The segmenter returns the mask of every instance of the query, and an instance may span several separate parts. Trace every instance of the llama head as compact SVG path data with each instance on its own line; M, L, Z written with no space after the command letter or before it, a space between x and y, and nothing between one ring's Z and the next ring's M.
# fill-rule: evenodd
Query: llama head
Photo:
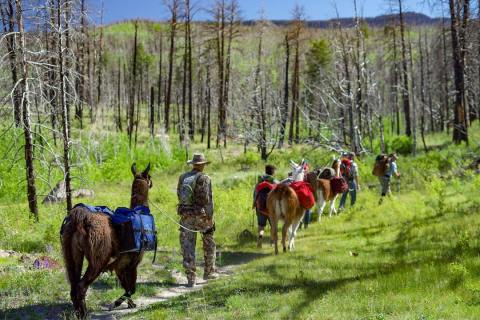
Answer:
M134 178L132 185L131 196L131 202L130 206L132 209L137 206L142 205L148 207L148 194L149 190L153 185L151 178L149 174L151 167L150 162L144 171L140 172L137 171L136 164L134 163L131 168L132 173Z
M304 180L305 170L306 161L304 160L299 164L298 164L291 160L292 176L293 180L296 181L302 181Z

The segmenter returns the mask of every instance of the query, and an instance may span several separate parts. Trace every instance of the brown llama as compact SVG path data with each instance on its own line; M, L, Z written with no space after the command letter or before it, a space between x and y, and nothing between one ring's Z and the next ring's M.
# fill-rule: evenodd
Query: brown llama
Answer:
M337 214L335 207L335 203L338 193L336 193L332 190L331 183L330 179L318 178L324 175L323 174L325 170L329 170L334 172L334 177L340 177L340 166L341 162L340 159L335 159L332 164L332 168L327 168L323 170L316 170L311 172L306 175L306 181L310 183L313 188L315 192L314 193L318 216L318 221L320 221L323 211L328 201L330 204L329 217L331 217L333 213Z
M76 315L83 320L87 315L85 298L88 288L102 272L111 271L115 272L125 292L114 304L115 308L120 305L126 300L130 309L135 307L131 297L136 291L137 267L143 257L143 251L139 252L119 253L119 240L112 226L108 215L100 213L93 213L83 207L76 207L71 210L64 223L61 241L64 260L71 288L70 295ZM134 179L132 184L130 208L132 209L140 205L148 207L148 193L153 184L149 174L150 163L143 172L138 172L134 163L131 168ZM88 267L82 277L82 268L84 257L88 262Z
M294 249L294 242L297 230L305 213L305 209L301 206L296 193L292 188L285 184L278 184L269 194L267 198L267 211L269 212L271 224L271 238L274 243L276 256L278 253L278 224L279 220L284 220L284 224L282 228L282 241L283 251L286 252L286 241L287 229L289 233L289 250ZM301 165L299 165L291 161L292 171L292 176L294 181L303 181L305 172L305 162L303 159Z

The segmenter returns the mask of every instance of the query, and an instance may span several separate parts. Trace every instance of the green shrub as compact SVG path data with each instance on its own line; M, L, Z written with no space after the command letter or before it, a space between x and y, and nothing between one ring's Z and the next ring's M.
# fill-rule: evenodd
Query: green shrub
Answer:
M404 155L408 155L412 153L413 149L413 140L410 138L406 136L396 136L385 140L385 144L386 150L389 153L397 152L399 154Z

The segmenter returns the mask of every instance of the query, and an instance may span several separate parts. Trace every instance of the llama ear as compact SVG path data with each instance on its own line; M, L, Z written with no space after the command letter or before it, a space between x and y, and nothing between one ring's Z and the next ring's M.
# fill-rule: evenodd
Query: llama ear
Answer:
M131 167L131 171L134 176L136 176L137 172L136 163L133 163Z
M147 176L151 168L151 163L149 162L146 168L142 173L143 176Z
M297 165L293 160L290 160L291 165L293 168L298 167L298 163Z

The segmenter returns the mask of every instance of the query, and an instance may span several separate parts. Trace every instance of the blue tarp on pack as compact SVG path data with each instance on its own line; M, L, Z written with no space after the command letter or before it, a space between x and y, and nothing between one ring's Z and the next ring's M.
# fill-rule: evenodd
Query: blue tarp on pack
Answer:
M114 225L131 225L134 237L134 246L124 246L122 252L134 252L142 250L147 251L151 251L156 250L156 244L157 242L155 225L153 216L152 216L148 207L138 206L133 209L125 208L121 207L116 209L114 214L111 219Z
M103 206L93 206L81 203L74 206L77 207L83 207L94 213L101 213L109 215L113 226L120 241L120 247L119 249L121 253L147 251L156 251L157 241L154 218L151 214L149 208L144 206L138 206L132 209L121 207L117 208L114 213L110 208Z
M105 206L94 206L88 205L81 203L74 205L74 208L79 207L83 207L87 209L92 212L101 213L107 214L112 216L114 213L111 209Z

